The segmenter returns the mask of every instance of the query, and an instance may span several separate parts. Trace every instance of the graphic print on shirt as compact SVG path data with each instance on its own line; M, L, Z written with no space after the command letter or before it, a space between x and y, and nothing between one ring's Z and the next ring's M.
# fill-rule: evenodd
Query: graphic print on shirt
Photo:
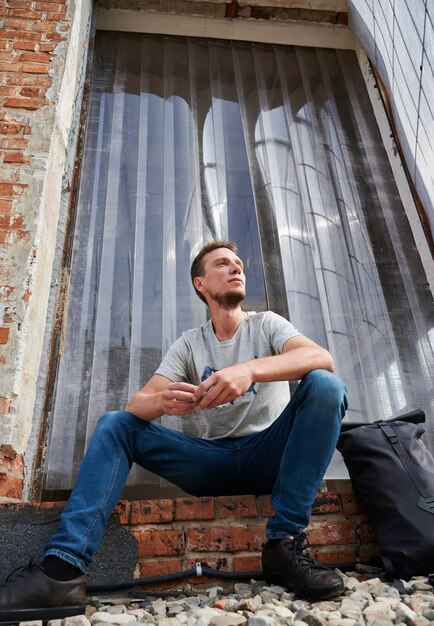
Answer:
M202 382L219 370L215 369L210 366L206 366L201 376L201 382ZM252 383L245 393L240 396L240 397L230 401L230 405L231 403L233 406L235 402L241 398L245 398L246 394L251 393L252 393L257 396L257 393L255 387L255 383ZM225 406L225 405L221 405L221 406ZM219 407L214 407L217 408Z

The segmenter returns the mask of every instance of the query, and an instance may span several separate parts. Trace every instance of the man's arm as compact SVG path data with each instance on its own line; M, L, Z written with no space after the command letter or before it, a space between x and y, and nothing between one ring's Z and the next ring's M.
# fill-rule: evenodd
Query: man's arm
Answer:
M197 409L211 408L231 401L245 393L254 382L267 382L299 380L309 372L316 369L323 369L334 372L334 360L329 352L304 336L297 336L288 340L284 345L282 354L250 360L215 372L198 386L192 397L197 403Z
M197 388L196 386L191 384L182 382L176 383L172 382L167 378L159 374L155 374L144 387L130 398L125 408L125 410L146 421L151 421L164 414L171 415L186 415L194 412L195 406L193 395Z

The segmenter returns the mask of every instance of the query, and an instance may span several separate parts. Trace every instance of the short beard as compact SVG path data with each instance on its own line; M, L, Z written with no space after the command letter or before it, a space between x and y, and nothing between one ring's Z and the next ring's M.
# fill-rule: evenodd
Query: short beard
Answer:
M210 298L224 309L229 310L237 308L240 304L244 300L246 296L246 292L231 292L231 291L223 294L213 293L209 294Z

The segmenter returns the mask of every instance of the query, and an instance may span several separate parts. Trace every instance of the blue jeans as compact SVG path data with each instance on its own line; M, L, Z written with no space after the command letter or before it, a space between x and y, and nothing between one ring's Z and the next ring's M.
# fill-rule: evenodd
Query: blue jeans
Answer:
M55 555L85 571L101 541L108 518L120 498L133 462L137 463L195 496L210 496L252 494L259 495L272 493L271 503L275 513L267 522L267 538L277 538L289 533L297 532L308 525L313 502L334 451L347 403L345 386L338 377L324 370L313 370L302 379L286 408L273 424L263 431L245 437L216 440L205 440L166 428L154 422L146 422L125 411L108 412L100 418L81 466L74 489L62 514L58 530L45 547L44 555Z

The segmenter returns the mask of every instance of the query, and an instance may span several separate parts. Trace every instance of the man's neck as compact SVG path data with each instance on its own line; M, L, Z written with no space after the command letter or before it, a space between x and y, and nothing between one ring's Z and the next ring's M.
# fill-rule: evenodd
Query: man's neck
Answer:
M225 309L219 306L211 307L210 306L211 320L214 330L215 335L219 341L225 341L231 339L237 330L240 323L243 318L243 312L240 305L233 309Z

